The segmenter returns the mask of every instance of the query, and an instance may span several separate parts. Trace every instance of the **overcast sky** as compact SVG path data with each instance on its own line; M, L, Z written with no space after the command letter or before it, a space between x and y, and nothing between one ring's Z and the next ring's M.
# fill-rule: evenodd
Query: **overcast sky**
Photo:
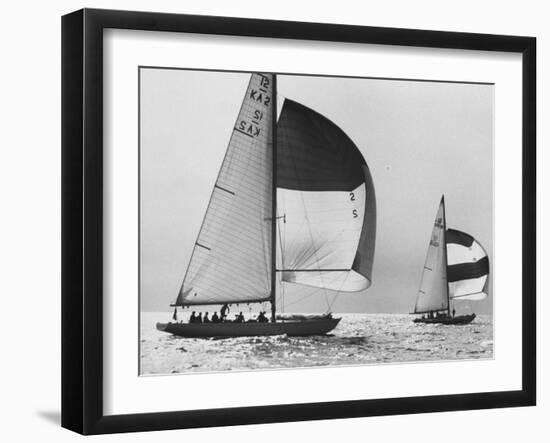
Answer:
M377 204L377 234L372 287L360 293L342 293L331 303L332 312L391 312L408 313L413 309L433 223L441 195L445 194L448 227L459 229L475 236L487 250L492 265L493 246L493 85L438 83L432 82L292 76L280 75L278 79L279 100L288 97L316 110L337 124L357 145L368 163L375 185ZM166 311L177 296L249 79L250 74L158 69L147 68L140 71L141 132L141 309L147 311ZM326 296L332 301L335 294L286 284L284 305L286 312L324 312L327 308ZM464 302L458 305L457 312L470 309L482 313L491 313L493 298L490 290L490 296L483 302Z

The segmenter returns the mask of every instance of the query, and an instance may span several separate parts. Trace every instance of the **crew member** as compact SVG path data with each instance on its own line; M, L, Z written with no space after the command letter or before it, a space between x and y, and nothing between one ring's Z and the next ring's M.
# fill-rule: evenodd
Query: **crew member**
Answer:
M230 311L228 304L224 304L221 309L220 312L220 317L221 321L224 321L227 315Z

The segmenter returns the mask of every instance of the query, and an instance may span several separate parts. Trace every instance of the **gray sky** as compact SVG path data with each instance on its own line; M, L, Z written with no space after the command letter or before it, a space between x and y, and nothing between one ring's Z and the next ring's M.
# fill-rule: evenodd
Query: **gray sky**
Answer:
M448 226L467 232L477 238L488 252L491 264L493 255L493 86L407 81L291 76L279 75L278 80L279 100L288 97L316 110L337 124L357 145L368 163L374 182L377 201L377 235L372 287L362 293L341 293L332 304L332 312L409 312L413 309L433 223L441 195L445 194ZM164 311L175 300L185 272L249 79L250 74L156 69L141 69L141 309L145 311ZM312 288L286 284L284 305L287 312L324 312L327 308L324 291L315 296ZM492 313L492 290L483 302L459 303L457 313L464 306L480 313Z

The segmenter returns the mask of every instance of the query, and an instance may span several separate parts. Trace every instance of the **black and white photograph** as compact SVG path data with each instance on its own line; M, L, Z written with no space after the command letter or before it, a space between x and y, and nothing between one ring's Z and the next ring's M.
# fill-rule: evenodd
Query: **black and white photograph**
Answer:
M208 71L184 67L138 66L139 126L139 372L140 376L213 372L297 369L303 368L492 359L495 353L493 314L498 294L493 290L494 186L494 84L394 78L345 77L262 72Z
M339 443L344 439L388 443L538 443L546 440L550 410L550 383L544 383L550 368L549 278L550 256L550 155L543 153L550 112L550 29L546 4L539 1L508 2L464 0L453 5L434 0L375 2L335 2L224 0L189 2L34 0L4 3L2 34L2 195L2 307L1 442L73 443L91 435L94 443L188 443Z

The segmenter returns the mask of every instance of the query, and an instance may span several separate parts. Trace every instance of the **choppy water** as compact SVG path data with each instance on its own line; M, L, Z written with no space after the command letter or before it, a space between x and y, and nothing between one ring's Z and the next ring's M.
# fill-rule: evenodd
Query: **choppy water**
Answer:
M166 322L171 318L169 313L143 312L141 316L140 357L141 374L160 374L194 372L331 366L464 359L485 359L493 357L493 333L492 316L479 315L471 324L462 326L414 324L410 315L396 314L336 314L343 318L331 335L310 337L292 337L282 336L215 339L194 339L178 337L156 330L156 322Z

